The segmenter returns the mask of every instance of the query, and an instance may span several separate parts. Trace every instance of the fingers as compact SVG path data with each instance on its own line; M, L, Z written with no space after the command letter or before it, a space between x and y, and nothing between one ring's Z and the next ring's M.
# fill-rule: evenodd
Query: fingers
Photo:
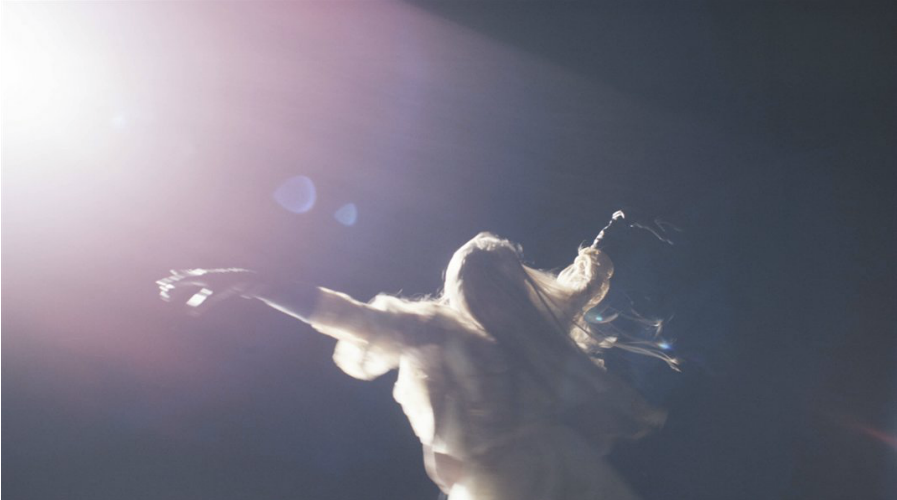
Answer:
M258 277L255 272L240 268L221 268L217 269L195 269L171 270L171 275L155 282L159 288L159 296L164 301L184 305L188 314L195 316L199 316L216 305L236 295L243 295L250 289L257 285Z
M242 281L249 281L246 277L250 275L255 275L255 272L240 268L198 269L171 270L171 275L155 282L160 287L160 291L164 291L183 286L225 286Z
M182 289L189 287L204 286L204 283L195 278L205 273L198 272L203 270L192 270L182 271L172 270L170 276L156 281L156 283L159 287L160 295L161 300L171 301L172 296L176 289Z
M160 298L164 301L169 302L180 302L187 301L188 298L192 300L197 293L196 288L201 288L211 293L211 291L204 287L209 286L208 280L203 278L211 271L204 269L189 269L185 270L171 270L171 275L155 282L159 287Z

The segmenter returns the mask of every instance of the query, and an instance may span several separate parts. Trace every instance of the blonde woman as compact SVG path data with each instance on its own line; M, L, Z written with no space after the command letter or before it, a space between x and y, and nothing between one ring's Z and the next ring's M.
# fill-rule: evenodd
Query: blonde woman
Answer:
M365 304L339 292L300 283L267 282L251 271L236 269L182 271L159 282L163 298L190 297L189 303L201 307L235 294L255 299L311 325L316 330L337 340L333 361L354 378L371 380L395 368L399 371L394 393L422 444L426 472L450 500L479 500L630 499L636 496L603 458L616 440L638 438L663 424L665 413L649 406L635 390L605 369L601 353L616 346L676 363L650 342L628 341L616 333L604 332L584 320L584 313L600 304L609 290L613 264L601 249L604 230L592 246L580 249L572 265L556 274L525 266L517 245L488 233L481 233L457 250L447 267L443 294L433 299L414 301L382 295Z

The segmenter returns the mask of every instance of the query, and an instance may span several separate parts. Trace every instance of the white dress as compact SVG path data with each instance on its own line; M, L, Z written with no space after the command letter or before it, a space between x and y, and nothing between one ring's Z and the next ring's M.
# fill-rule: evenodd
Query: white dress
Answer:
M394 392L423 447L425 467L430 477L453 500L484 500L629 499L638 498L603 458L609 449L613 437L588 439L573 427L561 423L557 402L522 370L514 367L501 347L474 324L460 319L443 305L435 303L409 303L389 296L379 296L368 305L339 293L325 289L310 321L313 327L339 339L333 358L340 368L353 377L369 380L397 367L399 373ZM609 391L608 398L621 398ZM602 426L600 414L595 425ZM601 408L601 400L591 406Z

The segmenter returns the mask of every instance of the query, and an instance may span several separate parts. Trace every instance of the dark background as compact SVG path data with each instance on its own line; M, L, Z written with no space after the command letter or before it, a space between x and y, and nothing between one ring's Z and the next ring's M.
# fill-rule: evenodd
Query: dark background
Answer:
M34 143L5 122L3 139L3 485L10 499L436 498L437 491L424 474L418 444L390 392L394 374L368 384L342 375L329 359L333 341L256 303L238 300L197 320L157 300L154 282L172 268L242 266L272 270L368 298L381 291L413 295L438 291L441 271L456 248L479 231L489 230L522 243L529 261L545 269L564 266L620 206L671 220L684 230L675 246L666 248L648 241L621 260L618 285L655 293L676 314L668 329L684 362L682 374L643 364L642 389L671 412L661 433L617 449L611 458L645 499L871 499L897 496L897 294L895 290L897 87L897 10L891 2L718 2L102 3L43 6L82 35L109 57L135 107L122 130L82 127L81 143L102 145L102 155L62 141ZM294 175L306 175L317 184L317 205L305 215L286 212L270 196L280 183ZM359 206L358 224L343 227L331 215L347 201Z

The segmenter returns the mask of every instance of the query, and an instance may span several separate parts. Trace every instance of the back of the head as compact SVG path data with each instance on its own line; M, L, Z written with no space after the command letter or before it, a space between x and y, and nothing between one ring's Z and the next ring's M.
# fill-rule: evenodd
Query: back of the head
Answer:
M487 334L496 340L508 355L512 364L524 371L557 401L560 411L580 406L590 400L600 399L606 407L601 411L616 414L621 421L632 422L620 427L639 430L620 432L632 436L642 432L644 426L635 422L642 420L641 410L649 411L635 392L601 369L571 338L570 333L575 327L574 323L581 314L572 308L583 305L576 295L582 291L557 278L555 274L529 268L522 263L519 247L490 233L480 233L456 252L447 270L444 296L449 306L478 323ZM601 295L606 291L606 284L602 284Z
M517 322L516 318L521 314L531 313L532 305L527 292L526 275L520 262L518 250L513 244L488 233L480 233L456 252L446 272L445 296L452 307L474 319L490 334L497 330L504 331Z
M565 307L566 290L554 279L553 275L529 268L522 264L518 246L488 233L481 233L456 252L446 272L445 297L451 307L474 320L511 355L512 361L523 367L553 391L557 391L562 378L569 375L571 365L578 368L573 372L590 372L598 369L577 347L569 336L569 314Z

